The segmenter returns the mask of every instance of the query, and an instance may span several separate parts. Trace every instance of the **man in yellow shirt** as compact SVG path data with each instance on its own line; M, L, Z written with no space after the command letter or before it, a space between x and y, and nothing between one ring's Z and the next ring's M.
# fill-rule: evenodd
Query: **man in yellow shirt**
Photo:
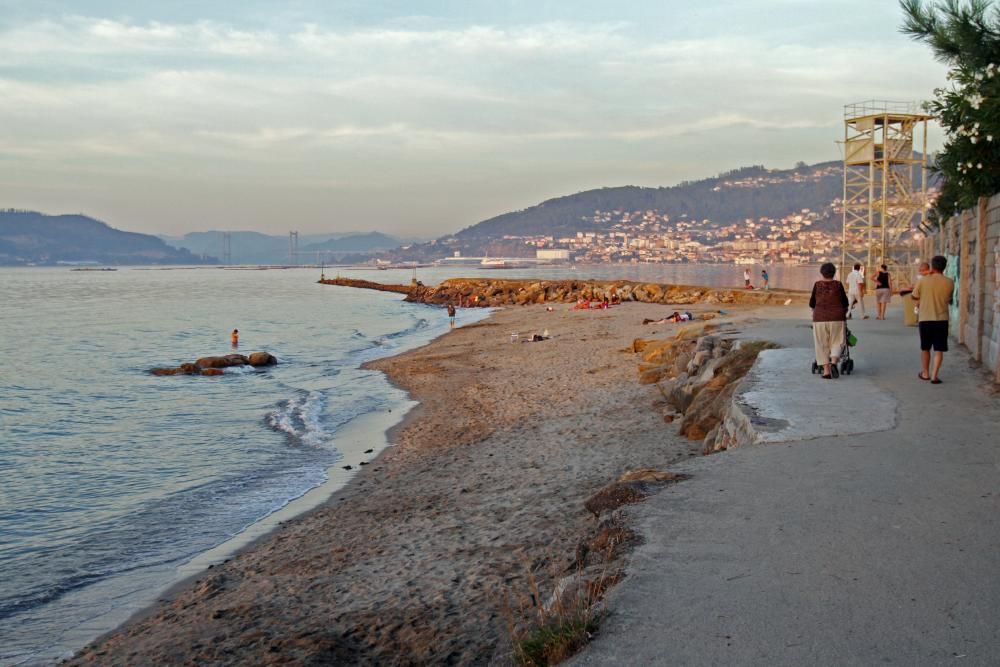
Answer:
M948 350L949 305L952 301L954 282L943 275L947 262L945 257L939 255L931 258L930 273L917 281L912 294L912 299L918 303L918 323L920 338L922 369L918 377L923 380L929 380L933 384L940 384L939 372L943 359L943 353ZM932 347L934 351L933 368L930 363Z

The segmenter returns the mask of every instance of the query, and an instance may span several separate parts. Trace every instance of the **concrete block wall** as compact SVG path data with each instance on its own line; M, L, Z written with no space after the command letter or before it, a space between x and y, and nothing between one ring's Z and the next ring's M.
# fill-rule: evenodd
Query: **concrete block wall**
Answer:
M952 310L951 332L953 338L966 347L975 359L980 361L992 371L995 380L1000 382L1000 193L990 198L982 198L977 207L964 211L950 219L935 233L924 239L922 248L925 259L940 253L949 258L949 263L958 265L958 302Z

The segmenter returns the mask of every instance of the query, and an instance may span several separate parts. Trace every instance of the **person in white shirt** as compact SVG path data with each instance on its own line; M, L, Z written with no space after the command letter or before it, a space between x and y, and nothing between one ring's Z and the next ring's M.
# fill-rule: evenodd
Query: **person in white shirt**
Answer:
M848 320L852 318L855 305L860 305L861 314L863 319L868 319L866 312L864 300L865 292L865 279L859 263L854 263L854 269L847 277L847 285L849 304Z
M744 270L744 280L746 289L751 289L751 273L749 268Z

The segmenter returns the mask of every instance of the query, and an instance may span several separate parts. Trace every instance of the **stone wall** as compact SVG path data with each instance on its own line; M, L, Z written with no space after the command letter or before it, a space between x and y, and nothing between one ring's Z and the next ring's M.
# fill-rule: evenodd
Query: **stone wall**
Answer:
M990 198L981 198L977 208L964 211L951 218L935 233L924 239L923 253L926 258L939 254L946 256L949 262L949 275L955 277L957 285L956 297L951 313L951 336L968 349L973 358L989 368L995 380L1000 382L1000 193Z

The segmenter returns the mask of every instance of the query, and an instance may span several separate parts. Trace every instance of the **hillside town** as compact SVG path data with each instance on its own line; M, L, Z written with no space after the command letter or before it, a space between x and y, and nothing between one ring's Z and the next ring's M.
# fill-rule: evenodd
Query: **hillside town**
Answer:
M638 211L595 211L591 221L608 228L607 232L578 232L573 236L556 238L549 236L522 237L518 239L540 251L548 249L567 249L569 257L582 262L630 262L653 263L667 262L738 263L807 263L823 261L832 256L840 241L840 233L822 230L822 225L834 212L832 207L827 211L801 210L778 219L771 218L747 219L737 223L720 226L707 219L692 219L684 215L674 219L667 213L654 210ZM513 241L517 237L504 237Z
M578 231L568 234L505 234L490 241L495 253L518 257L534 256L537 261L572 261L590 263L674 263L683 262L745 264L813 264L839 258L842 238L842 199L835 197L824 206L794 209L781 216L748 217L734 222L722 222L685 214L675 215L661 209L629 210L618 208L610 210L595 209L591 214L579 217ZM794 170L769 170L762 167L741 168L722 175L703 192L720 193L736 190L763 190L795 184L828 183L842 179L843 167L838 162L806 169L802 164ZM457 237L449 237L434 243L451 250L452 260L459 260L466 250ZM915 230L901 240L914 245L922 235ZM931 195L936 197L936 188L931 188Z
M532 247L518 256L535 255L538 260L596 263L663 263L686 262L751 264L763 262L793 264L821 262L836 256L841 240L840 232L833 223L840 215L838 199L825 211L816 211L806 208L779 218L763 217L722 225L707 219L693 219L685 214L673 219L668 213L657 210L631 211L617 210L607 211L595 210L592 216L582 220L599 231L579 231L570 236L534 235L504 235L502 239L506 247L516 244ZM446 239L442 245L454 245L456 240Z

